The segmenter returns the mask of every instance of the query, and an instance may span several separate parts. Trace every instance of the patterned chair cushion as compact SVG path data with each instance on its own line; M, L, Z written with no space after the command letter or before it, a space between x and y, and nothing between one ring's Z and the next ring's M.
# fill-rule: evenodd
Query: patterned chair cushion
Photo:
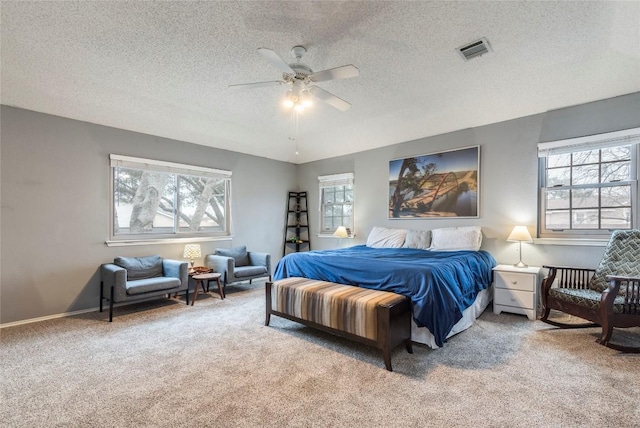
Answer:
M602 259L594 275L589 282L589 289L601 292L608 288L609 283L606 279L606 275L612 275L636 277L640 277L640 236L640 229L633 230L619 230L613 232Z
M602 294L601 292L589 289L557 288L551 288L549 291L549 296L559 300L561 300L591 309L597 309L600 303ZM614 313L622 313L623 311L624 298L618 295L614 301L614 307L613 309Z

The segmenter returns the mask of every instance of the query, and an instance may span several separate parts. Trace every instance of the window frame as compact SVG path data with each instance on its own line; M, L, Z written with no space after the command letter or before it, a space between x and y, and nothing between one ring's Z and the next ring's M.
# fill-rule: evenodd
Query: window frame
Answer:
M355 218L355 188L354 175L353 171L348 173L344 173L321 176L318 177L319 187L319 229L318 236L323 237L332 236L338 226L343 226L349 229L351 236L354 236ZM339 186L351 186L352 199L350 202L334 203L330 204L333 206L338 205L344 206L347 205L351 206L350 224L342 224L337 226L332 230L324 230L324 222L325 220L324 209L327 204L324 203L324 199L325 189L338 187ZM344 213L341 218L344 220Z
M546 192L551 189L572 191L586 188L590 189L620 186L629 186L630 192L631 216L630 229L637 228L639 224L639 212L640 196L638 184L640 177L640 127L625 130L570 139L542 143L538 144L539 170L539 185L538 200L539 204L538 221L538 237L543 238L562 238L575 239L598 238L608 238L614 229L582 229L578 228L566 229L551 229L546 226L547 203ZM631 149L629 164L630 168L628 180L582 184L573 184L547 187L547 158L553 155L570 154L593 150L598 150L629 145ZM598 165L598 170L602 171L602 165L609 163L600 156L597 163L593 162L589 165ZM598 219L600 228L602 218L600 213L603 208L601 199L599 199L597 208L599 212ZM574 210L570 196L568 212L571 220ZM576 168L572 160L568 167Z
M120 155L110 153L109 208L109 240L105 241L108 246L181 242L187 242L207 241L221 239L230 239L232 235L231 204L231 171L203 167ZM146 172L166 173L174 175L174 219L171 233L133 233L115 234L115 204L116 194L115 181L117 168L124 168ZM179 176L186 176L200 178L213 178L224 181L224 224L221 231L206 230L202 231L180 231L180 221L177 217L179 208L175 208L181 203L178 190Z

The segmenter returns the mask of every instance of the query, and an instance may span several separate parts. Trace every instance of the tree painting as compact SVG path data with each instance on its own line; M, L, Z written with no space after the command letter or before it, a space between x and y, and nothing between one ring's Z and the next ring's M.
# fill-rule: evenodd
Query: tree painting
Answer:
M426 218L449 217L476 217L478 212L477 206L479 146L471 148L393 160L389 164L389 218Z
M429 176L435 172L437 166L433 163L429 163L420 167L417 158L405 158L402 162L397 178L395 189L391 198L391 203L392 217L399 217L403 207L408 207L407 201L412 197L421 195L423 192L423 187Z

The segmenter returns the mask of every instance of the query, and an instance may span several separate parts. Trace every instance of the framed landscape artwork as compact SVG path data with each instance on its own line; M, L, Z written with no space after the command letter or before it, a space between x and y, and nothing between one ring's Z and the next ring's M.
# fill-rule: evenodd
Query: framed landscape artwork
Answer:
M389 161L389 219L445 218L458 217L478 217L479 209L479 146L465 148Z

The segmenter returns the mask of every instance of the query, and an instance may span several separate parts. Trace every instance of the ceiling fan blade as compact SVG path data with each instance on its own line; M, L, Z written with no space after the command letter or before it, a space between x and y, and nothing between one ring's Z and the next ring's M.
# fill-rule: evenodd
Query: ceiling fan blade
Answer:
M251 83L235 84L229 85L229 88L251 88L264 87L280 85L287 83L284 81L278 80L276 81L271 81L257 82Z
M327 91L316 86L309 87L309 90L315 97L327 103L337 109L343 111L347 111L351 106L351 104L344 100L334 95Z
M310 80L314 82L319 82L331 80L344 79L359 76L359 69L353 65L349 64L343 66L321 71L314 73L309 76Z
M294 70L277 54L273 50L266 48L258 48L258 52L267 60L273 65L280 70L285 73L291 74L295 74Z

